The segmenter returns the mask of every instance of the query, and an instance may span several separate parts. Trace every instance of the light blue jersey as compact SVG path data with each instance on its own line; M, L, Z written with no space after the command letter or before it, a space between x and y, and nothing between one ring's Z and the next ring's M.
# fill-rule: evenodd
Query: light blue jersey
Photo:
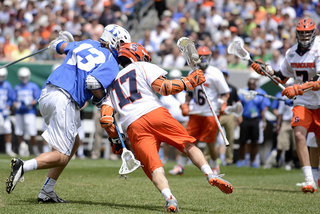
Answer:
M84 106L85 102L90 99L93 95L90 90L87 89L86 84L86 78L89 74L95 77L100 83L105 90L113 81L119 72L119 67L117 61L109 50L101 46L100 42L88 40L77 42L69 42L64 50L66 57L63 63L52 72L47 81L46 84L50 83L68 92L76 103L78 104L80 108Z
M11 106L13 102L14 96L14 94L13 89L11 85L8 81L3 81L5 82L0 83L0 112L1 112L8 107L6 106Z
M15 91L15 95L14 100L19 103L19 106L21 106L15 110L16 114L24 114L31 113L36 114L36 107L35 105L31 105L32 100L38 100L40 96L40 89L38 85L32 82L28 82L27 84L22 84L16 85L14 89Z

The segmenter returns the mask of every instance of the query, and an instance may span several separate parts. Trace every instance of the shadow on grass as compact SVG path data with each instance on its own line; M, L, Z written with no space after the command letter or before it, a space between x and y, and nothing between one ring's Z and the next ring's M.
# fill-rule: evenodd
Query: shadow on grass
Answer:
M248 190L256 190L261 191L276 192L291 193L301 193L301 192L300 188L299 190L292 190L276 189L260 188L254 187L256 188L241 187L237 187L237 189Z
M105 202L99 202L84 200L70 200L68 204L76 204L104 206L106 206L110 208L117 209L121 210L121 209L125 210L126 209L139 209L149 211L147 210L154 211L161 211L165 210L164 205L162 206L140 205L124 204L120 204ZM200 209L196 209L184 208L178 207L180 208L180 210L199 213L212 213L212 211L205 211ZM28 198L28 199L21 200L22 202L27 203L34 204L38 204L37 199L32 198ZM39 206L45 205L49 205L47 204L39 204ZM15 204L20 206L22 204L16 203L18 204ZM52 203L49 204L56 205L58 204ZM64 204L60 203L58 203L62 205Z

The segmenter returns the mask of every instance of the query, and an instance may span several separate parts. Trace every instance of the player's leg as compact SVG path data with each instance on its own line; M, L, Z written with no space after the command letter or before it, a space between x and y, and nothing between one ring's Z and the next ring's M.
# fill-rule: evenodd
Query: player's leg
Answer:
M28 144L27 144L23 141L24 127L24 115L20 114L15 114L15 134L17 137L19 148L19 155L22 157L28 157L30 155L29 150Z
M5 146L6 154L12 157L16 157L17 155L12 149L12 133L11 122L8 116L5 120L4 118L4 122L2 127L0 127L0 134L4 134Z
M30 144L32 147L33 154L36 156L38 156L40 155L40 151L39 151L37 142L36 138L37 134L36 118L36 114L30 113L24 115L25 127L25 131L29 134L30 138Z
M232 164L234 160L233 161L234 155L233 145L234 143L234 136L235 122L235 118L233 114L228 114L230 115L221 115L220 120L221 125L224 127L226 134L226 138L227 138L229 142L229 146L228 147L224 147L226 150L225 155L225 159L227 164Z

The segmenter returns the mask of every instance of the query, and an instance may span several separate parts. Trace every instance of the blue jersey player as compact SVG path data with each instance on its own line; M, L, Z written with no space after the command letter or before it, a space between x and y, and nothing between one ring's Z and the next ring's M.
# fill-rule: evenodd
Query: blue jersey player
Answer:
M34 159L29 160L24 162L17 158L11 159L11 166L12 170L10 175L6 182L6 192L11 193L24 173L32 170L43 169L50 169L44 185L38 196L38 202L42 202L65 203L66 201L58 197L54 190L55 184L61 173L79 146L79 142L78 129L81 125L79 109L83 107L86 101L92 98L92 103L99 107L103 103L105 89L110 85L119 72L119 67L117 61L117 52L121 42L131 42L130 34L120 26L112 25L114 26L106 26L101 36L99 41L86 40L74 43L72 35L66 31L60 32L58 37L50 43L49 48L51 52L55 52L59 54L67 54L64 62L57 68L52 73L47 80L46 86L41 92L39 103L40 112L49 128L41 135L52 147L52 152L44 153Z

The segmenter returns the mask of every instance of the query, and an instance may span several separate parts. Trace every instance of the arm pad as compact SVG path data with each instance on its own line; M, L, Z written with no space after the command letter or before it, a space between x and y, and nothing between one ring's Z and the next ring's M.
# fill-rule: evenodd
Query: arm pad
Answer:
M92 75L88 75L86 78L86 83L87 89L92 90L96 90L101 88L102 86L98 80L93 76Z
M163 77L159 77L151 85L154 90L161 95L166 96L167 96L171 94L175 94L180 92L184 90L184 85L182 81L180 80L168 80Z

